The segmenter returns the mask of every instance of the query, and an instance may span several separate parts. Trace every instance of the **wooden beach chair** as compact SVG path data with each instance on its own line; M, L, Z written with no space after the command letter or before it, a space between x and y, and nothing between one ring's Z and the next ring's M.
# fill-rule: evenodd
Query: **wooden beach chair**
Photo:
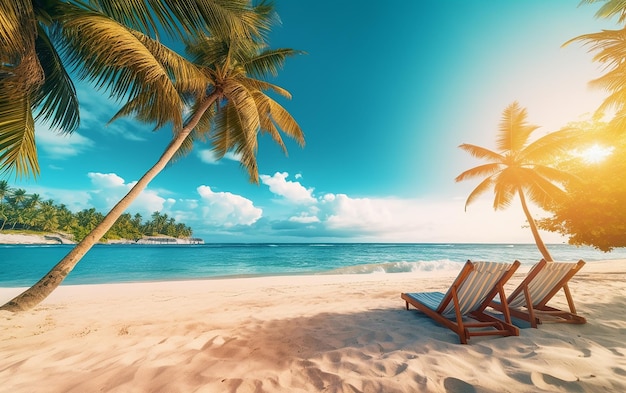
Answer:
M504 306L502 302L495 300L489 305L495 309L501 311L507 308L512 316L528 322L535 328L542 322L559 322L581 324L586 323L586 319L578 315L568 286L569 281L586 263L581 259L577 263L567 262L548 262L543 259L533 266L525 278L511 294L506 301L508 307ZM546 305L562 288L569 307L569 311L562 310Z
M521 262L517 261L511 264L491 262L472 262L468 260L446 294L439 292L402 293L401 298L405 300L407 311L410 304L442 325L457 333L462 344L467 344L471 336L499 335L504 336L519 335L519 329L511 323L510 317L506 304L502 308L504 321L493 316L485 313L485 309L498 293L504 299L503 286L519 266ZM468 317L476 321L463 320Z

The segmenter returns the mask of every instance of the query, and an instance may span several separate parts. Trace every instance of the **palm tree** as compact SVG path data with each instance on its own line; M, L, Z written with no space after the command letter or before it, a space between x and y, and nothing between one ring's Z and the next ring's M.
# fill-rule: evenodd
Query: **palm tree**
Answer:
M35 120L47 122L62 133L72 133L79 125L79 106L73 82L65 64L73 65L77 69L79 78L93 80L99 88L108 88L112 98L122 100L144 94L146 88L157 88L161 93L172 89L170 77L189 76L190 70L174 73L173 68L184 69L185 62L171 56L168 73L142 45L143 35L158 39L160 31L177 40L207 32L207 24L220 31L226 31L245 37L255 31L258 25L255 14L250 12L247 0L162 0L158 1L94 0L87 2L79 0L13 0L0 2L0 120L0 169L4 172L13 172L17 175L39 174L35 136ZM157 94L152 97L156 106L166 111L162 118L180 125L182 121L181 109L182 105L176 95L168 94L163 98L171 102L162 102ZM90 56L91 64L81 63L85 56Z
M487 159L489 163L477 166L462 173L455 178L456 182L478 177L485 177L483 181L471 192L466 201L465 208L482 194L492 188L494 189L494 199L493 206L495 210L508 207L515 195L519 195L521 205L533 235L536 244L544 259L552 262L552 257L540 236L535 221L528 208L527 198L541 206L546 206L547 202L564 194L563 190L553 182L561 184L567 180L572 180L572 176L547 165L553 157L566 149L572 141L576 131L567 129L548 134L532 142L529 141L531 134L539 127L526 123L527 111L515 101L505 109L500 123L496 143L498 152L470 144L463 144L458 147L480 159Z
M286 58L301 53L290 49L268 50L261 34L247 37L208 27L211 36L189 41L188 48L195 58L201 71L200 75L191 68L189 73L175 75L176 91L166 88L159 90L153 85L140 91L129 100L115 116L134 115L141 121L156 122L158 127L168 121L174 124L174 136L162 155L92 231L36 284L1 307L2 310L17 311L32 308L48 296L63 280L86 253L109 229L156 175L162 171L172 158L184 154L190 150L196 137L208 137L212 140L215 151L222 156L227 152L233 150L241 156L241 163L248 171L251 181L259 182L256 161L257 136L259 132L267 132L285 149L278 130L282 130L301 144L305 142L301 129L289 113L275 101L265 94L266 89L290 98L288 91L264 80L270 75L275 75L283 65ZM173 71L184 68L167 48L145 36L136 34L145 48L162 64L170 65ZM192 98L192 113L180 129L175 121L180 114L159 105L169 105L167 96L172 94L177 96L168 98L175 103L182 96ZM259 29L265 31L274 15L270 5L260 4L255 10L259 16ZM97 71L100 63L88 47L74 52L77 59ZM74 31L83 35L89 35L88 25ZM198 89L198 80L205 84Z
M602 89L609 93L596 111L602 115L607 112L614 111L614 115L610 123L611 130L618 136L624 136L626 127L626 81L623 77L626 73L626 26L617 30L606 29L599 32L581 35L564 42L563 47L577 41L589 46L589 51L596 51L593 60L602 64L605 74L589 82L591 87ZM622 0L584 0L580 3L595 3L600 2L604 3L596 13L596 17L607 18L618 17L618 23L626 23L626 3Z
M11 195L12 189L6 180L0 180L0 206L3 205L5 199L9 197Z
M8 207L4 203L5 199L7 199L11 194L12 190L9 186L7 180L0 180L0 220L2 220L2 224L0 227L0 231L2 231L7 222L8 218L7 213Z

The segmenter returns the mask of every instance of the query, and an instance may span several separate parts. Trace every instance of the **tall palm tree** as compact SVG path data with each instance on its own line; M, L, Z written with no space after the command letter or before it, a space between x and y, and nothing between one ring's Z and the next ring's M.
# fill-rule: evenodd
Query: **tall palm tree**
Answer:
M209 27L210 36L189 41L188 48L198 63L199 75L193 71L173 77L176 90L147 88L140 91L125 104L115 117L133 115L140 120L161 125L168 121L174 124L174 136L159 159L91 232L36 284L1 307L2 310L17 311L32 308L44 299L58 286L90 248L104 235L156 175L162 171L172 158L185 154L192 148L195 138L209 137L217 154L222 156L229 151L234 151L241 156L241 164L247 169L251 180L258 183L258 172L256 162L257 136L259 132L267 132L285 149L279 129L300 143L304 143L303 133L291 115L275 101L263 92L269 90L287 97L291 97L287 91L264 80L278 72L282 67L286 58L301 53L290 49L267 50L263 34L256 34L246 37ZM171 94L177 96L169 98L174 101L181 97L189 98L191 105L191 115L180 129L175 120L178 114L167 110L154 103L157 96L167 96ZM171 65L176 59L165 47L143 35L136 34L145 48L162 64ZM265 33L274 15L271 5L263 3L254 9L259 16L259 30ZM99 67L99 63L88 48L80 48L84 50L71 52L88 67ZM167 97L159 97L157 103L167 102ZM86 34L85 26L74 33ZM204 84L198 89L198 81Z
M72 78L66 67L68 56L72 60L68 63L78 69L78 78L93 80L98 87L108 87L112 98L121 100L143 94L146 86L163 91L172 90L170 77L188 77L190 70L175 73L171 67L167 72L141 44L142 34L153 39L164 33L177 40L207 32L206 26L246 37L258 28L255 14L249 11L248 0L163 0L155 1L99 0L12 0L0 2L0 170L18 175L39 175L39 170L35 140L35 120L45 121L62 133L72 133L79 125L79 106ZM182 105L173 94L151 96L159 108L169 113L163 114L161 121L172 121L179 126L182 122L180 111ZM85 50L89 51L92 64L88 66L80 62ZM185 61L171 59L179 67L184 67ZM172 102L161 102L160 96Z
M530 142L531 134L539 128L526 122L527 111L515 101L504 110L499 127L496 143L498 151L494 151L471 144L463 144L458 147L477 158L488 160L487 164L480 165L463 172L455 178L456 182L478 177L485 177L466 199L465 209L482 194L493 187L494 193L493 208L497 210L508 207L514 197L518 195L537 247L545 260L552 261L552 257L540 236L535 221L528 208L527 198L541 206L546 206L547 202L564 194L563 190L553 183L561 184L567 180L571 180L572 176L562 171L553 168L548 165L555 155L562 153L571 143L577 131L566 129L551 133Z

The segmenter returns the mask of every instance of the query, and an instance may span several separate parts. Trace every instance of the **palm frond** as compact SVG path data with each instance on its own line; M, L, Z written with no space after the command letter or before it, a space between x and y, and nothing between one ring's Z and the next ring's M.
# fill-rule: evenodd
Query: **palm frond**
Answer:
M583 181L579 177L571 173L554 168L549 166L541 165L535 165L532 169L536 174L551 182L553 182L561 184L565 184L573 182L578 182Z
M300 146L304 146L305 141L303 132L298 124L288 111L275 101L269 97L265 96L268 98L269 109L268 113L271 118L284 133L295 140Z
M206 86L214 83L205 72L187 59L164 45L139 32L130 31L144 46L165 69L167 73L179 92L199 96L203 96L206 90Z
M245 69L247 74L255 78L263 78L270 74L273 76L277 76L279 71L283 68L285 60L290 57L306 53L305 52L286 48L281 49L265 50L261 53L248 59L242 63Z
M287 149L282 138L278 129L275 125L271 118L271 116L267 115L271 112L270 105L270 100L268 96L259 91L255 91L253 94L259 113L261 114L260 119L261 132L269 134L272 138L281 148L286 155L287 153Z
M14 66L19 63L22 56L31 51L34 46L34 41L37 34L37 26L32 0L14 0L0 2L0 68L10 64Z
M500 152L518 152L522 150L527 143L532 132L536 130L539 126L530 125L526 123L527 113L526 109L521 107L517 102L513 102L504 110L500 124L496 144Z
M237 116L239 119L240 128L244 131L249 144L256 145L256 137L257 132L260 127L259 113L254 98L249 90L244 86L231 80L223 86L223 92L224 96L228 101L229 108L236 108L233 112L233 116Z
M192 62L207 67L214 67L223 63L223 59L228 55L229 48L229 44L228 40L224 40L217 37L203 35L201 36L186 40L186 46L185 51L189 56Z
M212 139L215 153L218 159L223 157L228 151L233 151L240 156L240 165L247 170L251 182L258 183L258 171L256 159L257 148L256 129L254 130L254 136L251 137L249 129L246 129L242 123L242 118L238 112L238 108L234 103L228 102L225 107L221 109L215 119L216 123L215 131L212 135Z
M120 23L133 29L138 30L152 37L157 37L163 32L175 38L182 39L198 32L208 33L208 28L226 35L230 33L245 36L250 36L258 33L258 17L254 15L246 0L116 0L88 0L94 9L107 15Z
M521 169L525 172L524 177L525 181L521 185L529 199L531 200L540 206L545 206L550 202L560 197L565 195L565 192L560 188L540 174L533 170ZM545 175L546 171L543 172Z
M484 179L470 194L467 199L465 205L465 211L467 211L467 207L476 200L479 196L483 194L487 191L492 187L493 182L491 177L487 177L489 178Z
M499 172L503 169L503 165L498 163L489 163L483 165L477 166L463 172L455 178L455 181L458 182L477 177L490 176L495 174Z
M246 85L252 90L257 90L263 92L270 90L279 95L288 99L292 99L291 93L285 89L277 85L258 79L243 77L239 78L241 83Z
M198 137L197 133L193 129L187 136L168 164L169 165L173 164L178 160L186 156L193 150L194 144Z
M584 134L581 130L574 128L565 128L548 134L534 141L523 149L518 156L518 160L523 163L536 163L549 162L553 161L554 157L573 148L579 144Z
M134 114L142 121L156 122L156 129L171 121L175 129L182 129L182 116L183 102L172 81L169 72L146 46L139 35L116 22L99 14L91 13L84 13L65 23L63 31L66 45L64 53L70 60L71 64L80 64L79 77L94 81L98 88L107 88L112 98L119 100L128 99L128 103L115 115L114 119L126 115ZM175 62L175 56L170 56L170 61Z
M611 18L616 15L619 15L619 19L618 19L620 23L626 20L626 0L581 0L579 4L594 4L600 2L604 3L596 12L595 16L599 18Z
M8 173L13 172L20 177L29 174L38 175L40 171L37 156L37 151L35 141L35 133L34 122L31 110L31 103L27 94L20 96L13 94L7 94L7 91L0 84L0 112L2 115L0 118L0 167L2 173Z
M77 129L80 121L79 112L79 104L74 85L63 64L50 39L44 30L40 28L39 34L36 43L36 48L45 77L44 83L39 91L33 104L37 109L36 120L50 121L51 127L60 129L63 133L70 133Z
M511 178L513 174L509 171L501 171L493 182L494 186L494 199L493 206L494 210L500 210L509 207L516 193L517 186L515 180Z
M222 158L235 144L234 138L231 136L233 133L233 129L238 126L236 123L239 119L236 117L228 118L226 108L222 107L217 110L213 120L214 128L213 132L210 133L210 139L213 147L213 151L218 159Z
M211 132L211 128L215 117L217 112L218 106L216 102L215 104L211 105L208 110L203 113L194 129L197 131L197 135L203 139ZM197 105L192 106L192 113L196 112Z
M468 144L462 144L458 146L458 147L467 152L475 158L484 159L500 163L500 162L504 162L505 158L504 156L498 153L488 149L476 145Z

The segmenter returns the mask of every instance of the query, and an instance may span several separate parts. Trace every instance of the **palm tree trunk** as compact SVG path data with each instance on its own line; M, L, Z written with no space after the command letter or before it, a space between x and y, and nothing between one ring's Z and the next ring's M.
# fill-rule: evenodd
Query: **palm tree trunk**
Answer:
M23 311L33 308L42 301L59 286L80 260L106 233L142 191L146 188L150 181L160 173L178 150L191 131L197 124L200 118L216 99L216 95L208 96L182 130L176 134L159 159L142 177L131 189L111 210L97 226L42 278L34 285L2 306L0 309L14 312Z
M547 248L541 238L537 227L533 217L531 215L528 208L522 189L520 188L518 192L524 213L530 226L531 231L538 249L546 261L552 262L553 260Z

